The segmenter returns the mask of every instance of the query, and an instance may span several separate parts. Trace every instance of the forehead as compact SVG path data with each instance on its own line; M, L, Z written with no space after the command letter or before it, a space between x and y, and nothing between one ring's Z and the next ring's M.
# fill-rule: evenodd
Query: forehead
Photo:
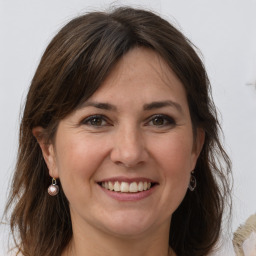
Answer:
M112 101L116 98L122 99L122 102L131 101L137 102L139 100L143 100L145 103L157 100L176 100L182 103L186 104L186 93L183 85L172 70L158 53L150 49L144 48L134 48L124 55L112 70L100 87L89 100L101 100L99 101L110 100Z
M126 80L129 79L134 79L134 78L138 79L138 82L147 80L144 75L147 74L150 79L154 78L153 82L156 80L160 80L170 86L173 83L178 83L182 84L179 80L175 74L162 57L156 52L148 48L140 47L136 48L132 49L121 58L103 84L108 83L108 79L113 83L115 79L117 80L122 78Z

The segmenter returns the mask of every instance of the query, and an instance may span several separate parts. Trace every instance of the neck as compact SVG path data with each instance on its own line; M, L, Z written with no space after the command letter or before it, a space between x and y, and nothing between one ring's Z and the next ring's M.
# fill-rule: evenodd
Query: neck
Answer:
M131 256L129 255L138 256L153 256L157 255L162 256L175 256L174 252L169 248L169 243L168 239L169 235L169 229L166 223L156 231L152 232L148 232L148 235L143 234L131 237L132 236L127 236L127 237L110 234L106 232L102 232L102 230L98 230L88 225L82 227L73 223L73 237L70 243L66 249L61 256L98 256L102 255L107 256Z

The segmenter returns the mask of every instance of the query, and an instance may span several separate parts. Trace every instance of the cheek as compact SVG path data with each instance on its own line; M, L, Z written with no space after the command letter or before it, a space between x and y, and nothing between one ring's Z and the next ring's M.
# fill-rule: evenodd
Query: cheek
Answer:
M75 186L77 191L84 190L88 192L90 183L93 182L92 178L104 158L104 148L101 144L90 141L80 137L76 138L68 138L60 140L58 147L57 158L57 166L59 175L64 191L68 195L69 193Z
M161 173L163 184L164 182L163 191L162 202L165 206L166 212L173 213L177 208L183 199L187 191L189 183L190 178L190 174L192 166L192 157L193 159L192 149L193 141L188 138L190 137L180 137L176 136L164 141L156 147L155 155L155 159L157 159L157 165L160 166Z
M189 174L192 171L194 155L192 150L193 146L193 140L188 136L171 136L157 144L158 146L155 151L157 155L157 160L159 165L163 166L164 171L166 175L174 175L180 176Z

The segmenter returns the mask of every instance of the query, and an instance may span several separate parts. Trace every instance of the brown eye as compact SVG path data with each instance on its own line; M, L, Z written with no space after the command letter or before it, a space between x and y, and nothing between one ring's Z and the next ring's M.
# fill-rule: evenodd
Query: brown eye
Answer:
M155 126L160 128L161 127L170 126L174 126L176 124L175 120L171 117L166 115L162 115L163 114L159 115L156 115L152 116L148 123L146 124L148 125Z
M108 124L108 122L107 122L105 117L101 115L92 115L94 116L90 116L83 120L82 123L83 124L88 126L97 127L107 126Z
M101 126L102 125L102 121L104 121L100 118L97 117L92 119L88 122L93 126Z
M155 117L155 119L154 117L152 121L153 125L159 126L160 125L161 126L162 124L163 126L165 121L163 117Z

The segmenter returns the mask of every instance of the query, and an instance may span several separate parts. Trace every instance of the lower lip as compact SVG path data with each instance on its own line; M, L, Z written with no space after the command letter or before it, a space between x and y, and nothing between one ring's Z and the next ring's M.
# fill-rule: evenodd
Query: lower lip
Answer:
M127 193L117 192L109 190L108 190L104 188L99 185L102 190L109 196L114 199L120 201L138 201L146 198L150 196L154 191L156 187L156 185L145 191L132 193Z

